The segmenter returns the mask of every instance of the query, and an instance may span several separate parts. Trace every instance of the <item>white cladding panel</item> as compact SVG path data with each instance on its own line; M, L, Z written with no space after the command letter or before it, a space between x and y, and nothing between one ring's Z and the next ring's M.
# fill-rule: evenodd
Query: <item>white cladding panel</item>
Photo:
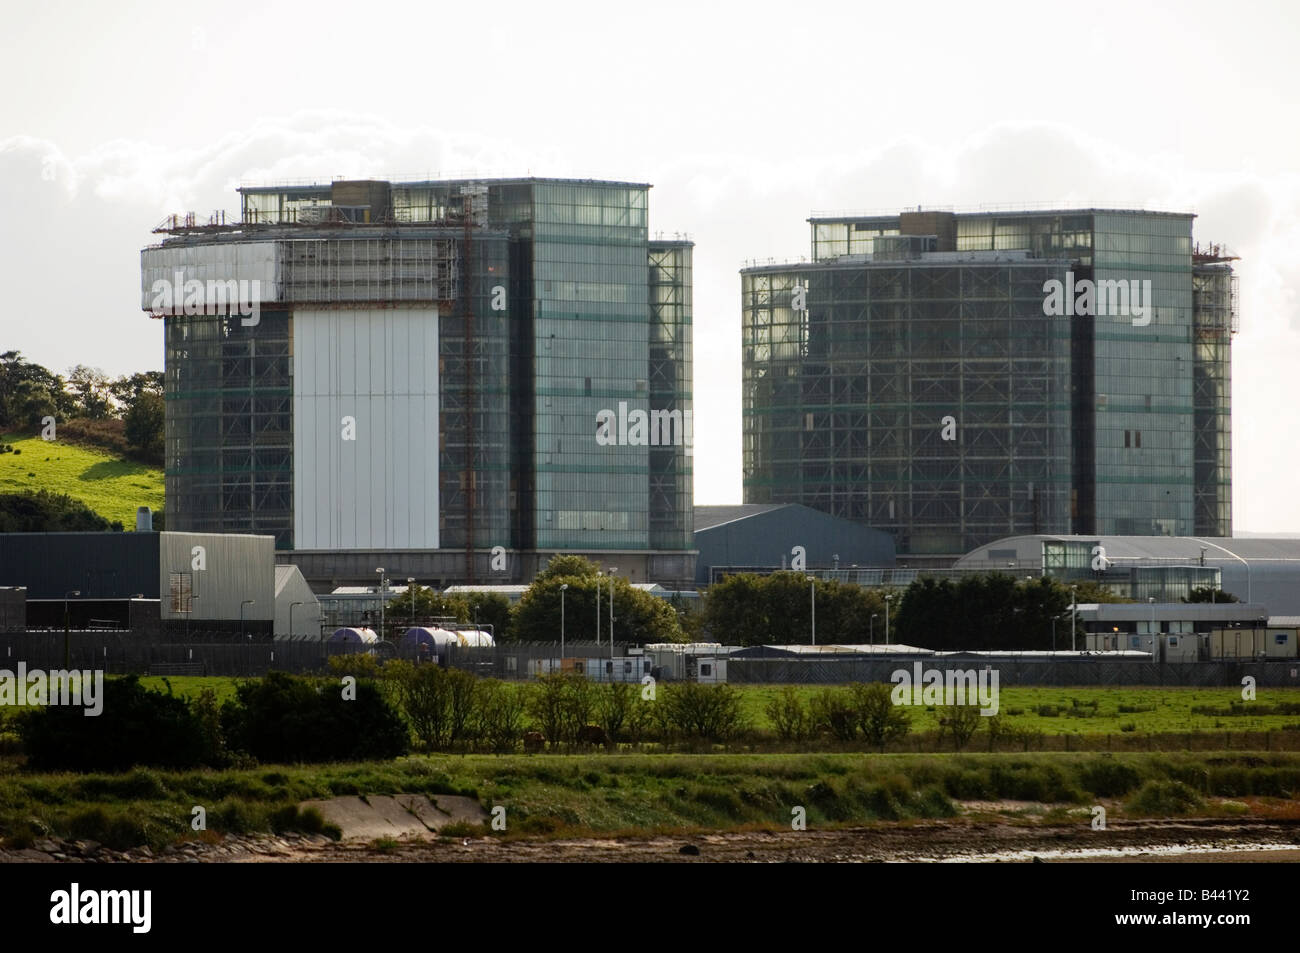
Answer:
M351 310L293 309L294 436L294 543L296 549L435 549L438 545L438 315L436 307ZM345 416L355 419L355 439L344 439Z
M193 246L148 248L141 251L142 310L160 313L181 313L184 299L183 283L192 280L203 282L205 291L204 302L212 297L206 294L207 282L247 281L239 292L252 291L251 300L261 303L277 302L281 300L279 261L276 242L239 242ZM163 288L154 284L159 281L167 282L172 298L171 303L160 301L158 297Z

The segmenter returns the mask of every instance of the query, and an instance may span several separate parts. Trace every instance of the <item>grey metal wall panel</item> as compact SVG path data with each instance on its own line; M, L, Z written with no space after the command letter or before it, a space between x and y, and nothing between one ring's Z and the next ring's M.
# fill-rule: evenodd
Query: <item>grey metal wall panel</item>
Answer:
M163 532L161 540L157 585L162 595L161 618L166 619L184 619L186 614L174 610L170 597L171 573L191 574L194 594L192 620L240 620L243 600L254 600L253 604L243 608L243 619L271 621L275 615L274 582L274 538L270 536ZM197 569L195 547L202 547L204 569Z
M853 566L892 567L896 561L893 539L886 533L800 505L790 505L696 531L694 538L699 554L696 565L696 584L707 585L712 566L761 566L772 567L791 564L793 546L801 546L806 550L807 568L831 568L837 555L841 569Z
M159 533L18 533L0 535L0 586L27 586L27 599L62 599L69 590L80 590L83 598L109 599L128 598L139 593L148 598L159 598L158 559Z

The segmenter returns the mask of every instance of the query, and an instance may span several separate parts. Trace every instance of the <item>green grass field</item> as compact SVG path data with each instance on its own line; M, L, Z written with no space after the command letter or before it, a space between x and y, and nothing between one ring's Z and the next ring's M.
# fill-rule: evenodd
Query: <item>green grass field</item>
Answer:
M1252 715L1248 704L1243 715L1213 715L1192 713L1194 708L1210 707L1228 709L1233 701L1242 701L1239 688L1003 688L999 694L1000 710L1013 728L1035 728L1047 735L1135 734L1228 731L1300 730L1300 713ZM766 733L772 726L763 709L785 686L737 685L750 726ZM184 677L167 678L175 694L193 698L204 686L214 689L219 703L233 697L236 679L225 677ZM1256 705L1300 704L1300 689L1268 688L1258 690ZM937 730L939 712L921 707L909 708L914 733ZM826 686L796 686L805 704ZM165 692L166 684L162 677L146 677L141 680L146 687ZM1058 714L1040 714L1040 710L1053 710ZM1120 711L1120 707L1149 710Z
M1194 708L1208 707L1228 709L1233 701L1242 702L1239 688L1120 687L1004 688L999 691L999 709L1011 726L1036 728L1048 735L1114 733L1125 731L1170 733L1219 730L1258 731L1287 728L1300 729L1300 712L1289 714L1250 715L1251 704L1246 704L1244 715L1213 715L1193 713ZM740 686L746 713L755 727L771 728L763 709L785 686L765 685ZM1255 705L1300 704L1300 689L1270 688L1258 690ZM913 731L930 731L938 728L938 711L921 707L910 707ZM826 686L795 686L805 704Z
M106 519L120 521L127 529L134 528L137 507L144 505L161 512L164 501L164 476L161 470L113 456L109 452L58 441L47 442L38 437L5 434L0 439L20 450L21 454L0 454L0 492L13 492L45 490L68 495L81 501Z

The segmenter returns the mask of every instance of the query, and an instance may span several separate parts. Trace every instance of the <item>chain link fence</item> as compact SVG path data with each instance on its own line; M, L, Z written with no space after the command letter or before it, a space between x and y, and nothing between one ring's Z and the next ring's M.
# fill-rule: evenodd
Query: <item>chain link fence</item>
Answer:
M1241 686L1243 677L1252 676L1260 687L1300 687L1300 661L1294 659L1165 663L1145 661L1059 660L952 660L929 658L922 661L924 670L998 671L999 687L1026 686L1159 686L1210 687ZM839 684L870 681L889 682L893 673L902 669L912 676L914 661L865 659L781 659L733 658L727 659L727 681L734 684Z
M389 642L365 644L336 643L322 640L269 641L265 639L230 642L230 633L195 633L200 638L182 642L162 642L123 631L64 632L60 631L0 632L0 668L13 671L21 661L30 670L82 669L101 670L109 674L228 676L261 676L274 669L298 674L327 671L331 656L365 654L384 660L401 658L417 663L431 663L470 670L481 676L503 679L528 679L559 669L582 672L595 680L610 680L611 651L608 643L566 642L563 657L572 661L562 667L559 643L520 643L481 648L442 646L427 654ZM621 675L628 645L615 642L612 654Z

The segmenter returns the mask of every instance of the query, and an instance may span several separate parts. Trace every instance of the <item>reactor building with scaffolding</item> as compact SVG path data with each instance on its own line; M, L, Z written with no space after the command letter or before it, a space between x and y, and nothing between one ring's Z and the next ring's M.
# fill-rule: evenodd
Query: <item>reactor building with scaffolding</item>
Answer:
M240 188L241 221L173 215L159 226L160 242L142 250L142 308L162 321L165 344L166 519L169 531L272 534L280 562L297 564L312 584L374 582L376 570L439 585L527 582L554 553L578 553L613 564L634 582L688 583L694 576L692 546L691 241L649 238L647 184L605 181L523 178L395 182L371 180Z
M1194 247L1191 214L1092 209L962 213L920 209L892 215L814 215L811 261L754 264L742 270L743 480L745 503L799 503L891 533L901 564L942 566L994 539L1025 534L1231 537L1230 344L1238 322L1233 257L1218 247Z

